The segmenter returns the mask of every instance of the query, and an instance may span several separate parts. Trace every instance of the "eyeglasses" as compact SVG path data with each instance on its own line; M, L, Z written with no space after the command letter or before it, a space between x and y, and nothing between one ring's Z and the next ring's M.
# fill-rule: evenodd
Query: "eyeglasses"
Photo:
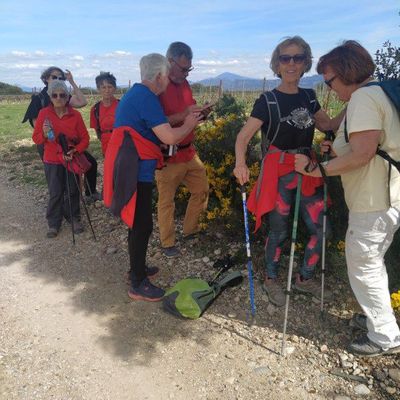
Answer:
M50 78L54 80L63 80L63 81L66 79L61 76L51 75L50 74Z
M67 94L65 93L52 93L51 96L51 98L56 99L58 98L63 99L67 98Z
M187 68L183 67L176 61L172 59L172 60L179 68L182 73L187 73L191 72L194 68L193 66Z
M336 75L334 76L328 80L324 80L324 83L330 88L332 88L332 83L337 77Z
M279 62L283 64L289 64L292 59L295 64L300 64L304 62L306 59L306 55L304 54L297 54L293 56L287 55L280 55L279 58Z

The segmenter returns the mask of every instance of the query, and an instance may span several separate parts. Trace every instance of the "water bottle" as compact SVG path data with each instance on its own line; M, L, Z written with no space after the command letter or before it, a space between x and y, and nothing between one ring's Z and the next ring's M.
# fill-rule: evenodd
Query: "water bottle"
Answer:
M47 137L49 141L54 141L55 137L53 130L50 130L49 132L48 130Z
M55 137L53 129L52 131L52 126L50 121L46 118L44 122L44 126L46 126L50 128L50 129L47 134L47 139L50 141L54 141Z

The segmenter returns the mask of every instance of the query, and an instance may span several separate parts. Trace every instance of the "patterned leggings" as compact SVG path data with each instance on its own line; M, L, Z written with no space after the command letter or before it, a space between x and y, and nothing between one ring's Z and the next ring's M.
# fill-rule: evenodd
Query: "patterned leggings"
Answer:
M278 183L278 195L275 209L268 214L270 231L266 241L265 250L265 255L266 273L269 278L276 278L278 273L279 263L282 245L288 236L288 224L291 205L294 204L296 192L298 176L294 171L288 174L280 177ZM321 255L323 235L322 233L323 223L323 186L320 186L312 196L305 197L301 194L300 203L300 213L310 234L310 238L305 250L304 260L300 269L300 273L303 278L308 279L313 277L315 273L315 267ZM327 221L327 238L330 237L330 228L329 221Z

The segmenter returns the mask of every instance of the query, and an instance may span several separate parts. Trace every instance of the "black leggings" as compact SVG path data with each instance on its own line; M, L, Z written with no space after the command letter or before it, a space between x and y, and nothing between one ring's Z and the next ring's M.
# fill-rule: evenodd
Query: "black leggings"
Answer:
M88 160L91 164L91 168L86 172L85 177L85 192L86 196L88 196L94 193L96 193L97 189L96 190L97 178L97 170L98 168L96 159L89 152L85 151L84 154Z
M128 230L128 247L130 259L130 276L132 284L132 287L137 287L146 277L146 256L149 239L153 229L152 208L152 197L153 183L147 182L138 182L137 187L137 193L135 214L133 228Z

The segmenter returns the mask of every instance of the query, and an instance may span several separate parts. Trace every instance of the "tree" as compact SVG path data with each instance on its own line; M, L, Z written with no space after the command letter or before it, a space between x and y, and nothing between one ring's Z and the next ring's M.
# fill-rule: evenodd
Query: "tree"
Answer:
M375 62L377 67L375 72L375 76L380 80L389 79L400 79L400 48L392 45L390 41L385 41L382 48L375 53Z
M3 95L19 95L24 93L22 89L16 86L7 84L2 82L0 82L0 94Z

